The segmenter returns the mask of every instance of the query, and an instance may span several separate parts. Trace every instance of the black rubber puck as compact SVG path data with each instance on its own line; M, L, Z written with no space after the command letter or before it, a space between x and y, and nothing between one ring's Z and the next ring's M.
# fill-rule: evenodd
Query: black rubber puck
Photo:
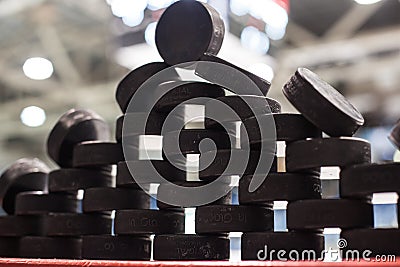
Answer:
M155 98L159 99L153 108L157 111L167 113L171 111L177 106L183 102L190 104L204 105L210 98L217 98L225 95L224 88L218 85L202 82L192 82L188 83L181 84L166 92L165 88L159 86L155 91Z
M126 162L126 161L119 162L117 166L117 172L116 181L117 187L132 187L136 188L139 186L130 172L128 166L129 165L132 171L134 176L136 175L142 179L146 179L148 184L157 182L154 177L148 169L149 161L139 160ZM151 163L159 174L160 175L167 180L172 182L177 181L186 181L186 172L172 165L170 162L162 160L152 160Z
M206 236L196 235L182 234L180 235L156 235L154 239L153 248L153 256L154 260L229 260L230 246L229 239L225 236Z
M264 175L265 179L261 185L254 191L250 193L249 190L250 181L255 177L252 175L243 176L239 181L239 203L242 204L267 203L274 201L283 200L290 201L306 199L317 199L321 198L320 191L320 181L319 177L313 175L298 173L269 173L268 175Z
M192 1L175 2L165 10L160 19L157 25L155 39L157 48L159 53L166 63L170 65L191 61L197 61L206 53L216 55L219 51L221 47L225 31L224 23L218 12L208 4Z
M112 187L114 183L114 178L111 173L100 170L92 169L88 169L67 168L63 169L58 169L50 172L48 180L48 186L50 192L55 192L76 191L82 189L86 189L94 187Z
M42 224L42 216L28 215L24 216L12 215L10 216L0 216L0 236L9 237L14 237L30 235L43 235Z
M388 137L391 142L399 149L400 149L400 120L399 120L391 131L390 135Z
M341 196L348 198L371 198L374 193L395 192L400 193L400 181L398 175L400 172L400 163L396 163L375 164L364 164L351 166L341 170L340 177L340 190Z
M289 142L301 140L309 138L318 138L322 137L322 132L316 127L312 124L300 114L277 113L271 115L267 114L261 116L272 116L275 124L276 136L276 141L284 141ZM259 123L256 117L252 117L243 121L243 125L242 130L246 130L249 137L250 143L258 143L262 141L260 136Z
M75 146L73 157L73 167L84 167L97 166L112 165L124 160L124 156L123 151L121 144L117 143L92 141L86 141L79 144Z
M54 193L48 194L41 192L24 192L17 195L16 200L15 214L20 215L36 215L52 213L54 212L77 213L80 211L80 202L75 194L59 193Z
M49 134L47 141L47 151L51 159L52 159L61 167L72 167L72 159L74 146L79 143L84 141L99 140L109 140L110 136L109 128L105 120L91 110L79 110L71 109L61 116L58 121Z
M120 235L154 234L170 234L185 233L185 216L183 210L179 211L171 211L149 210L116 210L114 225L115 229L115 234Z
M19 249L20 239L15 237L0 237L0 257L16 258L20 257L19 253Z
M241 260L279 260L283 261L294 260L308 260L310 261L318 259L324 249L324 238L321 234L309 232L310 233L302 232L256 232L252 233L243 233L241 240ZM295 257L299 255L299 259ZM278 252L281 251L282 250L285 252ZM295 251L296 253L290 252Z
M369 142L360 138L344 137L339 138L318 138L299 141L289 143L286 147L286 170L289 172L293 172L298 170L326 166L335 166L344 167L357 164L367 163L371 163L371 146Z
M165 199L168 195L168 198L173 199L176 197L173 197L179 193L175 190L174 190L172 186L168 184L160 184L158 188L157 195L157 196ZM209 204L212 205L230 205L232 202L232 191L229 191L226 195ZM195 187L202 186L208 183L208 182L201 181L203 182L197 181L188 181L184 182L178 182L174 184L176 184L185 187ZM165 209L176 209L185 208L188 206L182 205L176 206L165 203L157 199L157 207L162 210ZM219 184L219 183L215 186L221 185L221 192L225 192L226 188L230 184Z
M209 150L213 149L212 142L217 149L229 149L231 146L231 141L229 136L226 132L220 131L215 131L207 129L181 129L183 130L170 132L163 136L163 149L164 153L170 155L182 153L185 154L200 154L200 150L207 150L207 146L210 145L208 149ZM207 139L211 139L209 144L205 144L203 148L199 145Z
M235 65L222 59L215 56L209 54L205 54L199 59L206 62L197 64L195 71L196 75L197 75L212 83L221 84L230 83L225 86L228 88L239 88L245 92L247 88L250 84L250 81L245 81L245 83L241 84L243 79L239 79L235 78L237 70L246 76L257 86L260 91L259 93L266 96L270 88L271 83L268 81L258 76ZM221 68L216 69L212 64L211 68L207 62L217 63L226 66L223 71L217 71ZM235 72L230 71L228 67L232 68L236 70Z
M20 239L19 256L23 258L42 258L73 259L81 259L81 254L82 241L80 238L64 237L47 237L31 236L27 236Z
M400 229L355 229L353 230L348 230L342 231L341 236L346 241L346 245L343 249L343 260L352 260L353 254L350 252L358 251L361 258L364 252L367 257L381 256L382 261L384 256L392 255L396 256L400 256L400 248L398 244L400 237Z
M85 191L83 202L83 212L89 212L108 211L124 209L149 209L150 201L150 196L146 194L143 190L139 189L125 188L90 188Z
M148 115L147 113L143 112L128 113L119 117L116 122L116 126L115 137L118 142L122 142L123 130L123 126L125 122L125 134L128 136L132 136L144 134L149 135L161 135L161 130L167 114L159 113L153 111ZM146 123L145 132L141 129L140 125L144 125L142 124Z
M217 233L240 232L247 232L268 231L273 229L274 217L272 209L263 207L236 205L217 205L211 206L204 206L196 208L196 215L195 213L196 223L195 228L197 234L210 234Z
M0 178L0 201L2 206L6 213L13 214L15 209L15 199L17 194L28 191L47 191L47 182L49 169L45 163L36 158L21 158L8 167L2 174Z
M131 236L83 236L82 239L82 259L105 260L150 260L151 250L151 242L150 238Z
M323 199L319 200L302 200L289 203L287 207L287 228L290 230L296 230L317 229L337 227L342 229L353 228L369 227L373 225L373 212L372 205L368 203L354 200L338 199Z
M53 213L43 217L44 232L46 236L71 236L94 235L111 234L112 220L110 216L103 215L97 214L84 214Z
M360 126L364 124L364 119L358 110L334 88L311 71L305 68L299 68L291 78L289 82L284 85L283 92L286 97L297 110L320 129L327 134L331 136L352 136Z

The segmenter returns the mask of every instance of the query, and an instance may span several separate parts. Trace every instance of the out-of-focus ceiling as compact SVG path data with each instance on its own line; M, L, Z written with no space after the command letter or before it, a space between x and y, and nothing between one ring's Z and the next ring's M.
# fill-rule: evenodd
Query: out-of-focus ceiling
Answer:
M150 61L159 59L156 49L144 43L144 31L147 24L158 19L163 10L146 11L143 23L135 28L129 28L111 14L109 5L103 0L68 1L42 0L0 0L0 101L2 109L0 116L0 169L20 156L38 156L46 160L44 145L49 131L59 116L68 109L74 107L84 107L93 109L105 118L113 129L115 119L120 113L114 99L116 84L129 70L116 63L119 58L124 58L130 67L135 67ZM280 89L299 65L313 69L347 95L365 113L370 124L390 123L400 116L400 92L398 86L400 79L400 3L396 0L384 0L372 5L360 5L351 0L295 0L290 2L289 22L285 38L280 41L271 41L270 56L261 56L243 48L237 37L245 25L256 25L254 19L247 15L239 17L229 12L229 26L230 30L221 52L222 57L246 68L252 63L265 62L273 66L275 74L270 96L279 99L288 111L293 110L282 97ZM54 74L50 79L39 81L28 79L21 70L26 58L40 56L50 59L54 66ZM39 106L46 111L47 119L43 126L31 128L22 124L19 118L22 108L32 105ZM218 6L225 6L229 10L229 0L209 0L211 4L218 2Z

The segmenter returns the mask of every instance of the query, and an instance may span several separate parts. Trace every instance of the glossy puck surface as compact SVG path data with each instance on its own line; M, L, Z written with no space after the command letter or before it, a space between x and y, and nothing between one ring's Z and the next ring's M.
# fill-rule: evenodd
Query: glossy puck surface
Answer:
M20 239L19 256L23 258L45 258L70 259L80 259L81 257L82 240L80 238L64 237L57 237L27 236Z
M65 168L51 171L49 175L48 182L49 192L53 192L76 191L82 189L86 189L94 187L111 187L115 184L114 178L111 173L101 170L91 169Z
M239 181L239 203L242 204L268 203L272 201L290 201L306 199L317 199L321 198L320 189L320 180L318 176L302 173L270 173L261 177L265 177L265 178L262 184L254 191L250 193L249 188L250 183L253 178L253 175L249 175L242 177Z
M86 141L88 142L83 142L75 146L73 157L73 166L76 167L104 166L117 164L119 161L123 161L124 157L122 145L118 143L106 142L90 141Z
M82 237L82 259L105 260L150 260L151 252L151 242L150 238L131 236L114 236L98 235L96 236L86 236Z
M196 222L196 233L199 234L221 233L236 232L247 232L268 231L273 229L273 225L274 219L273 212L270 208L252 206L234 205L212 205L206 206L198 207L195 214Z
M289 203L287 207L287 228L290 230L306 230L328 228L337 227L342 229L370 227L373 225L373 212L372 205L362 201L342 199L323 199L319 200L302 200Z
M153 248L153 256L154 260L229 260L230 248L229 238L225 236L217 236L213 235L209 236L194 235L188 234L183 234L179 235L156 235L154 239Z
M80 202L75 194L59 193L54 193L48 194L41 192L24 192L17 195L16 200L15 214L20 215L38 215L51 213L55 212L76 213L80 212Z
M369 142L360 138L346 137L339 138L317 138L293 142L286 145L286 170L289 172L294 172L298 170L326 166L335 166L344 167L357 164L370 163L371 161L371 146Z
M89 110L79 110L71 109L61 116L49 134L47 141L47 151L50 158L56 162L61 167L72 167L72 162L73 150L75 145L84 141L99 140L109 140L110 136L109 128L106 122L97 114Z
M22 216L24 215L11 215L7 216L0 216L0 236L3 237L7 236L8 237L14 237L30 235L34 236L39 235L43 235L43 231L42 226L43 218L42 216L30 215Z
M91 188L86 190L82 203L84 212L89 212L108 211L124 209L149 209L150 201L150 196L146 194L143 190L139 189L127 188L108 188L105 187L101 188Z
M225 31L224 23L218 12L208 4L192 1L175 2L165 10L160 19L157 25L155 42L159 53L166 63L173 65L180 63L199 60L204 53L209 53L215 55L218 53L221 47Z
M342 95L334 88L326 82L321 79L318 75L305 68L299 68L291 78L289 82L284 85L283 92L286 97L297 110L320 129L327 134L331 136L352 136L357 130L364 123L364 119L359 111Z

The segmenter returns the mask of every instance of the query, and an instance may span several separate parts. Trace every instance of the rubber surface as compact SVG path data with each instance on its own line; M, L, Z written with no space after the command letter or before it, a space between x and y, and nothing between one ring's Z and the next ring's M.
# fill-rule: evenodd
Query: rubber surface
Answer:
M102 170L90 169L83 169L65 168L63 169L58 169L50 172L48 180L48 185L50 193L51 192L76 191L82 189L86 189L94 187L112 187L115 183L115 178L108 172Z
M25 258L47 258L70 259L81 259L81 253L82 241L80 238L62 237L50 237L28 236L20 239L19 253L20 257Z
M253 175L249 175L242 177L239 181L239 203L241 204L268 203L272 201L276 201L283 200L290 201L306 199L317 199L321 198L320 189L320 180L318 176L308 174L296 173L269 173L265 178L264 182L254 191L250 193L248 189L251 181L254 178Z
M19 253L19 249L20 239L15 237L0 237L0 257L5 257L16 258L20 256Z
M47 151L50 158L56 162L61 167L72 167L72 162L73 150L75 145L84 141L99 140L109 140L110 136L110 131L108 126L104 119L94 112L89 110L79 110L71 109L63 114L59 119L49 134L47 141Z
M229 260L230 249L229 240L226 236L204 236L196 235L182 234L180 235L156 235L154 239L153 248L153 256L154 260Z
M344 167L357 164L367 163L371 163L371 146L369 142L359 138L344 137L340 138L317 138L293 142L286 145L286 170L289 172L305 169L326 166L335 166Z
M20 215L12 215L8 216L0 216L0 237L16 237L30 235L34 236L37 235L43 235L42 222L42 216L28 215L24 216Z
M195 228L197 234L223 233L234 232L247 232L268 231L273 229L274 218L272 210L268 208L251 206L237 205L214 205L212 206L206 206L198 207L195 214L196 222Z
M82 239L82 259L107 260L150 260L151 248L151 242L150 238L129 236L83 236Z
M323 199L319 200L302 200L289 203L287 207L287 228L290 230L296 230L317 229L337 227L341 229L371 227L373 224L373 210L372 205L365 202L343 199Z
M311 122L328 135L337 137L342 136L352 136L357 130L364 123L364 119L358 110L342 95L334 88L323 80L316 74L305 68L299 68L287 83L283 86L283 92L286 97L293 106Z
M90 141L86 141L88 142L83 142L75 146L73 157L73 167L86 167L97 166L112 165L116 164L120 161L124 161L124 157L123 150L121 144L117 143L106 142Z
M224 37L225 29L223 21L219 14L214 8L207 4L199 2L184 2L173 3L166 9L160 18L157 25L155 37L156 45L159 53L166 63L173 65L180 63L199 60L204 53L209 53L215 55L219 52Z
M243 233L241 240L241 260L248 260L291 260L290 257L295 257L298 255L294 253L289 254L292 251L296 251L300 256L309 251L315 252L316 257L320 257L321 252L324 248L324 239L323 235L316 233L294 232L256 232L252 233ZM310 259L307 258L308 254L304 254L304 260L313 260L312 254L309 255ZM278 257L278 251L284 250L284 254L282 251ZM262 253L258 253L261 249ZM299 260L296 257L295 260Z

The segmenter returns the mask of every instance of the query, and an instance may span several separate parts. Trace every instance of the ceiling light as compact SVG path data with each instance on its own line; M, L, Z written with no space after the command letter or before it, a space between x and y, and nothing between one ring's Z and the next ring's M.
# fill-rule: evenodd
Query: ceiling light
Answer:
M155 34L157 23L158 22L152 22L147 25L145 32L145 39L146 43L150 45L151 46L155 47Z
M240 39L243 46L244 47L260 54L266 54L268 50L270 45L269 40L266 34L262 32L261 32L256 28L252 26L246 26L242 31Z
M376 3L382 1L380 0L353 0L357 3L363 5L367 5Z
M45 112L42 108L35 106L28 106L22 110L21 115L20 113L20 118L23 124L30 127L37 127L43 125L46 119L46 116Z
M137 12L132 12L127 16L122 17L122 20L124 24L130 27L134 27L140 25L144 18L144 10Z
M52 63L47 59L39 57L35 57L27 59L23 65L23 71L26 76L31 79L38 80L43 80L49 78L52 74L54 70L53 67Z
M144 10L147 6L147 0L112 0L111 3L111 10L114 16L121 17L129 17L132 13L136 13Z

